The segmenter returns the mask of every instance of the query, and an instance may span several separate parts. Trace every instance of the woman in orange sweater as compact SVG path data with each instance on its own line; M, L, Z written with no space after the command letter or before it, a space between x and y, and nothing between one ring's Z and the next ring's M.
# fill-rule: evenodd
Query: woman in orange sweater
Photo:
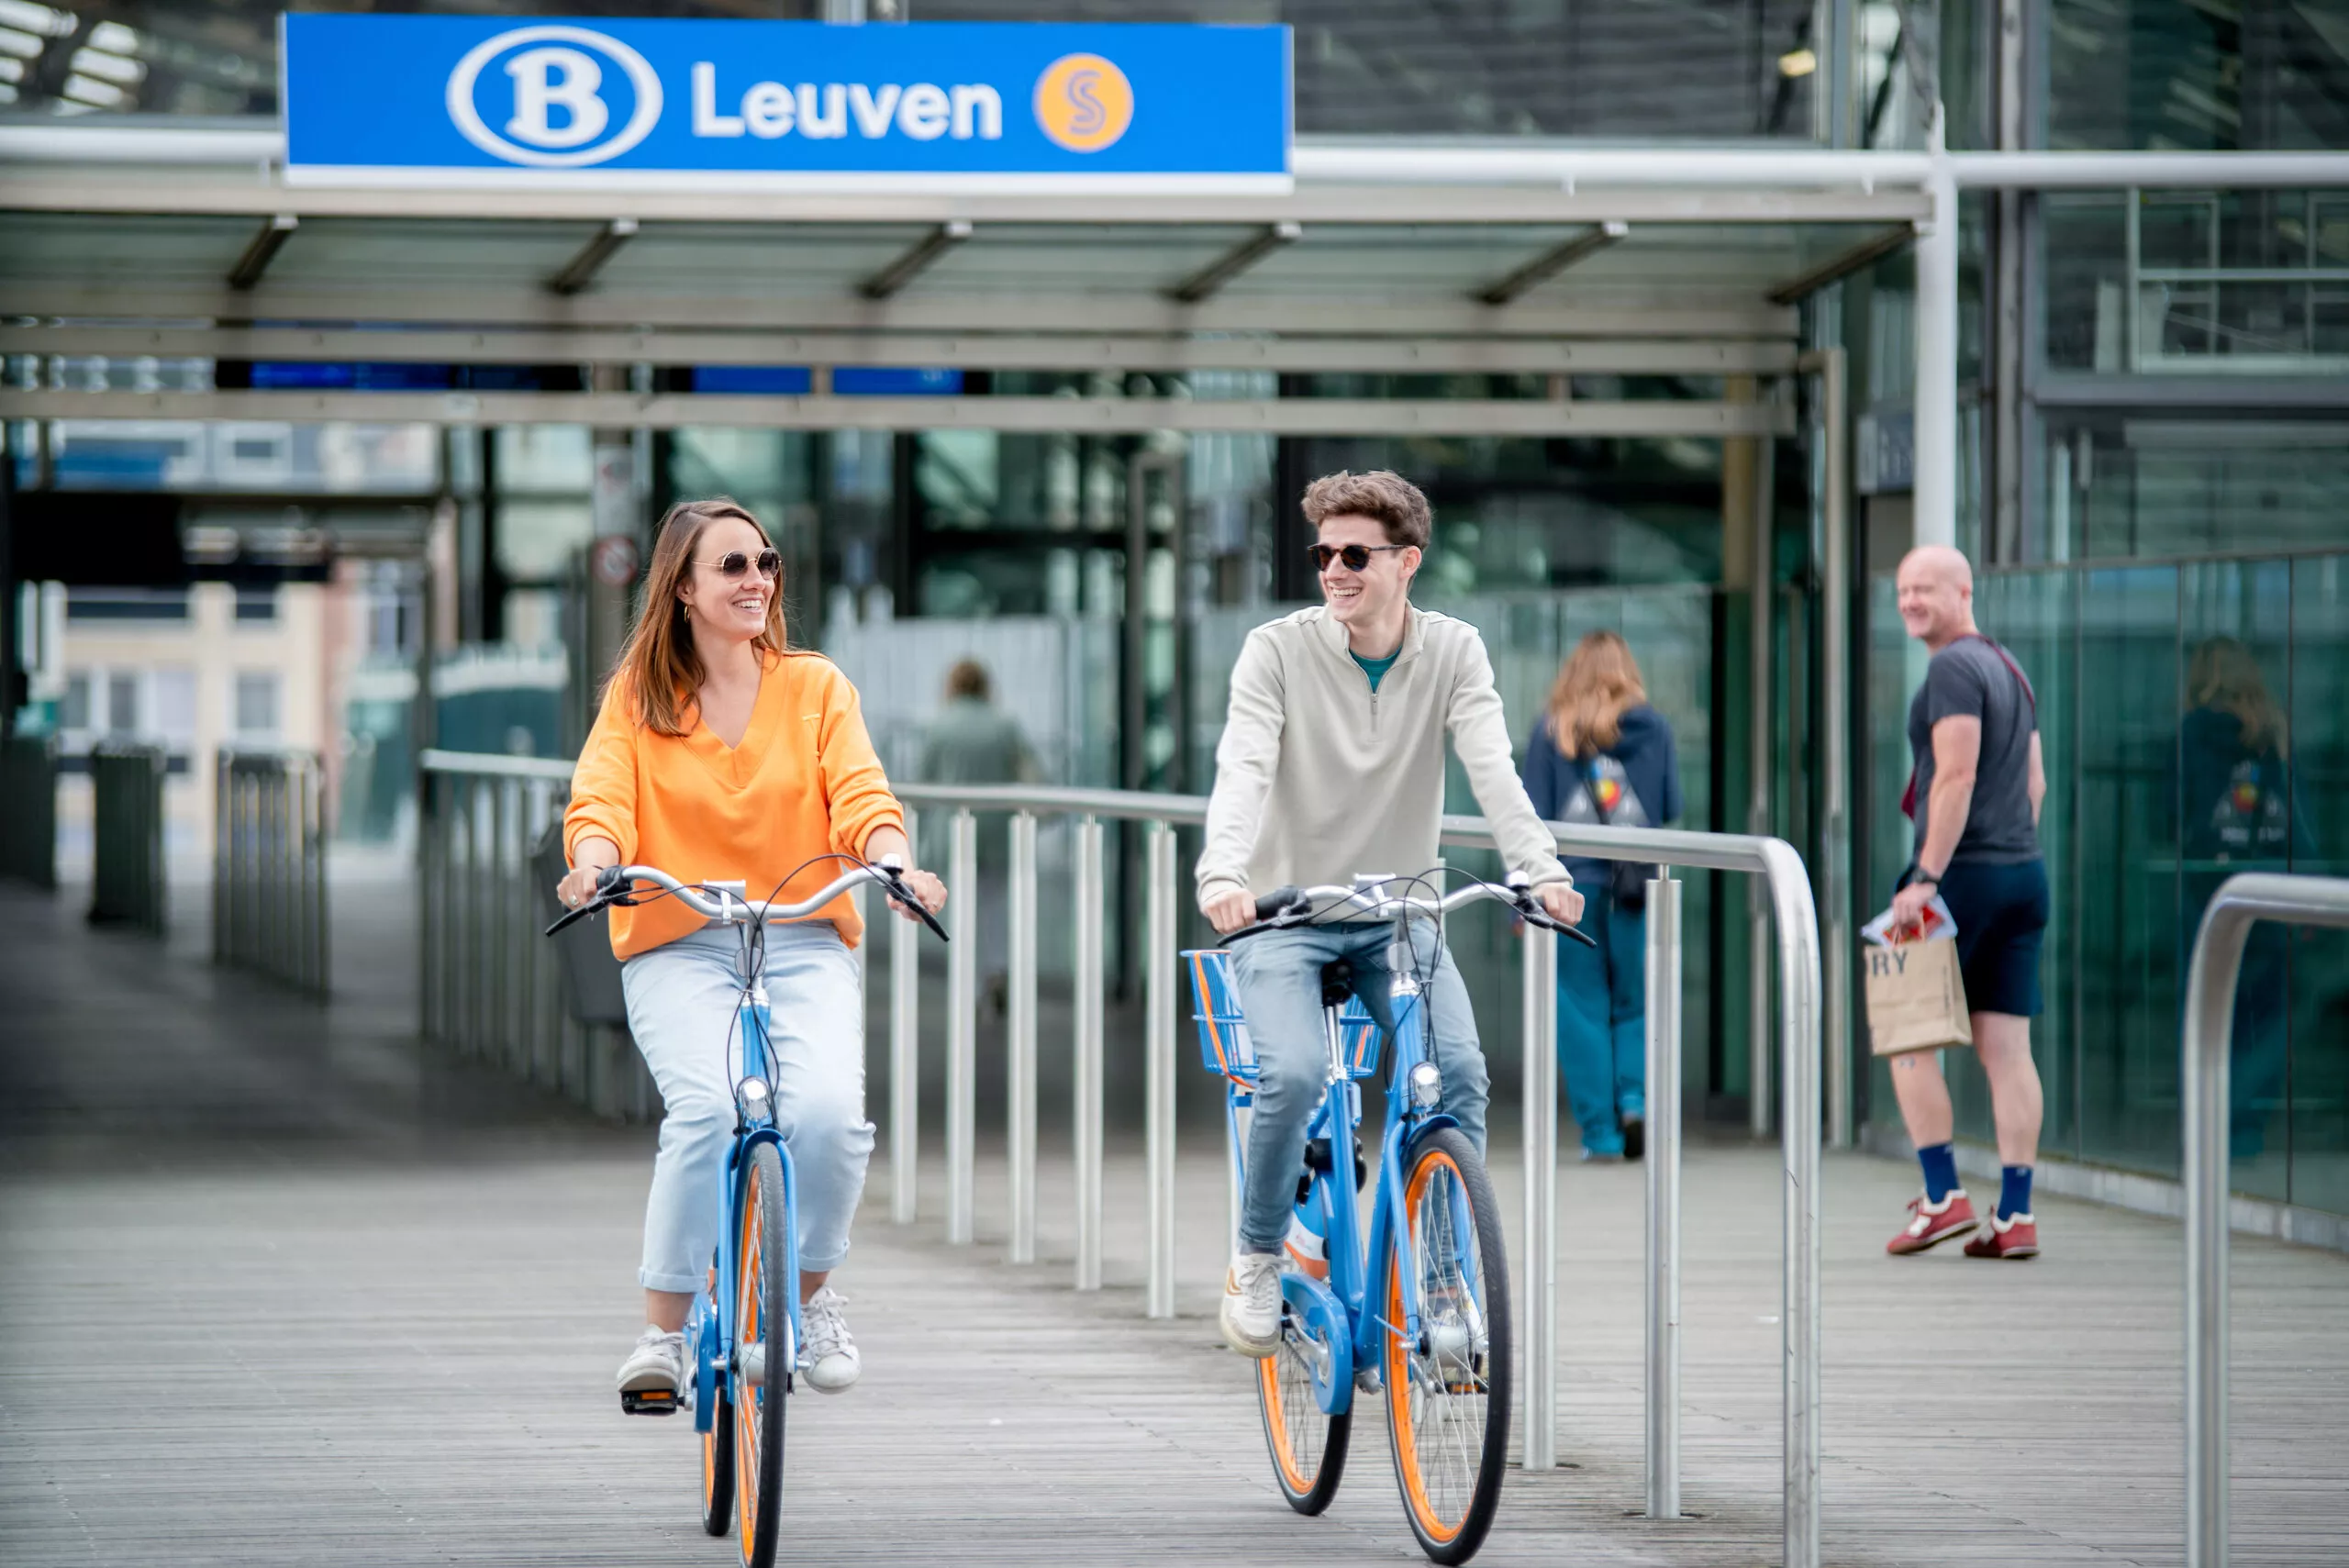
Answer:
M592 895L599 873L616 864L648 863L688 882L740 880L760 896L797 868L774 896L785 902L805 897L840 873L839 855L912 858L902 817L863 724L854 687L827 659L785 646L778 553L747 509L724 499L678 504L661 521L642 609L578 762L564 827L571 870L557 895L573 908ZM731 1039L740 986L739 938L730 928L710 929L673 899L610 912L632 1035L662 1095L664 1110L647 1212L641 1271L649 1325L618 1373L622 1392L678 1388L684 1369L683 1323L714 1255L718 1220L710 1197L733 1121ZM807 921L768 928L763 980L773 1003L774 1107L795 1166L807 1381L824 1393L845 1391L862 1369L828 1274L844 1257L874 1134L863 1113L863 1018L854 946L863 931L845 895ZM909 870L905 882L933 913L947 894L935 875Z

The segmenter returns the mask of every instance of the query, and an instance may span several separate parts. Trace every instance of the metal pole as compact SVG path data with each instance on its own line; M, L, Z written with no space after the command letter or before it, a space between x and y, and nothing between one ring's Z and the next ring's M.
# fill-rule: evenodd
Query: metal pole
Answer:
M1760 838L1771 832L1773 740L1775 569L1774 564L1774 445L1768 438L1754 439L1749 670L1749 778L1748 834ZM1770 1075L1768 895L1757 879L1749 885L1748 1031L1749 1126L1754 1139L1765 1138L1771 1127Z
M900 923L891 932L890 1127L891 1217L894 1223L911 1224L917 1217L919 1094L918 1070L919 936L913 926ZM910 843L918 829L914 810L905 812L905 831ZM959 896L968 896L970 889L956 890Z
M1944 115L1936 104L1929 134L1930 171L1923 184L1933 212L1915 245L1916 287L1916 351L1913 395L1913 535L1915 544L1955 545L1959 289L1959 208L1955 184L1944 151ZM2136 314L2133 307L2124 314L2132 322Z
M2182 1084L2185 1227L2185 1321L2186 1562L2188 1568L2224 1568L2229 1557L2230 1451L2228 1424L2230 1329L2229 1122L2233 1002L2252 917L2214 898L2201 923L2189 972Z
M950 861L952 887L958 891L948 906L953 916L949 953L947 1128L948 1199L947 1240L950 1244L967 1244L974 1240L977 896L975 819L970 810L960 810L952 817Z
M1009 822L1009 971L1007 1018L1007 1140L1008 1148L1009 1262L1033 1263L1036 1254L1037 1075L1037 820L1033 813L1015 813Z
M1646 1510L1650 1518L1675 1519L1680 1517L1680 1329L1681 984L1682 980L1681 884L1666 875L1647 883L1646 931L1646 1128L1645 1176L1647 1207L1646 1352Z
M1097 817L1079 817L1074 828L1074 910L1073 1100L1076 1244L1075 1289L1088 1292L1101 1288L1103 1184L1104 904L1103 828Z
M1850 1014L1852 879L1849 740L1852 661L1849 636L1851 613L1848 423L1845 350L1834 346L1804 357L1819 372L1823 441L1821 630L1822 677L1821 751L1822 769L1823 1015L1827 1080L1827 1140L1833 1148L1851 1148L1854 1139L1854 1094Z
M1761 846L1777 941L1782 1178L1782 1429L1784 1562L1787 1568L1820 1568L1820 976L1817 918L1807 868L1789 844L1772 839Z
M1146 828L1147 899L1144 1003L1146 1011L1146 1140L1149 1251L1145 1311L1151 1318L1172 1318L1174 1311L1174 1189L1175 1169L1174 1038L1174 1030L1175 831L1167 823L1152 821Z
M1522 1061L1523 1083L1525 1402L1521 1462L1528 1471L1547 1471L1556 1464L1556 1061L1555 1057L1556 936L1528 924L1523 932Z

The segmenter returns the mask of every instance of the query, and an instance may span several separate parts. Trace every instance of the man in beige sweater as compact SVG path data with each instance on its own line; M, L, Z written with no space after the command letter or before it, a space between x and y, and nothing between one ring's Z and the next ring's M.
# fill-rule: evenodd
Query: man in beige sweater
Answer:
M1255 896L1283 885L1349 884L1358 873L1416 874L1438 862L1446 731L1511 870L1526 872L1543 907L1558 920L1578 920L1583 903L1520 784L1486 650L1473 626L1410 606L1408 593L1431 534L1426 497L1396 473L1330 474L1308 486L1302 503L1325 602L1254 629L1236 662L1197 881L1199 909L1221 934L1255 921ZM1226 1340L1245 1355L1270 1356L1279 1341L1280 1257L1304 1161L1307 1127L1323 1089L1320 975L1325 963L1346 960L1355 992L1384 1029L1390 1028L1386 922L1344 921L1265 933L1235 946L1231 969L1261 1073L1248 1139L1246 1195L1220 1317ZM1413 964L1428 983L1428 1045L1444 1084L1442 1107L1482 1151L1489 1083L1466 990L1431 924L1415 923Z

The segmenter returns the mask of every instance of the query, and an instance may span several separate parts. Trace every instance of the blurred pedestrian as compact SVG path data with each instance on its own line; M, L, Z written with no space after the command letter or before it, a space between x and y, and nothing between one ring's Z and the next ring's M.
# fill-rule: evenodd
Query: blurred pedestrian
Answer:
M973 785L1041 782L1041 772L1016 718L993 705L990 673L982 662L966 657L953 664L947 674L942 707L925 730L919 767L922 783ZM1004 907L1008 858L1008 814L997 812L976 813L979 886L972 891L983 911ZM993 917L980 919L978 967L991 1009L1000 1016L1008 1006L1008 921ZM934 812L924 815L927 863L944 863L949 857L945 833L952 813Z
M1905 556L1897 573L1898 609L1907 631L1932 652L1923 684L1911 704L1907 728L1914 767L1903 810L1915 823L1915 850L1892 905L1896 927L1914 925L1937 893L1952 915L1975 1050L1989 1084L2002 1173L2000 1195L1988 1228L1965 1244L1969 1257L2021 1259L2039 1252L2030 1195L2043 1108L2042 1084L2031 1052L2030 1020L2043 1010L2037 963L2051 906L2036 828L2046 788L2033 688L2012 655L1980 632L1974 620L1972 573L1965 555L1947 546L1923 546ZM1954 1168L1953 1109L1938 1051L1924 1051L1891 1058L1890 1072L1902 1117L1922 1168L1926 1191L1911 1204L1912 1218L1887 1245L1895 1255L1920 1251L1980 1226Z
M2180 875L2179 969L2182 985L2203 911L2226 877L2245 871L2288 872L2294 852L2314 852L2306 823L2292 813L2287 724L2251 649L2234 637L2219 636L2198 644L2189 660L2176 766ZM2264 920L2254 925L2245 942L2235 996L2231 1069L2231 1158L2254 1160L2264 1152L2266 1127L2285 1085L2288 1050L2287 1013L2291 932L2283 925Z
M1638 1159L1644 1150L1644 902L1649 866L1629 862L1602 862L1568 855L1562 859L1588 902L1580 928L1597 940L1595 948L1559 938L1557 1031L1559 1062L1586 1162ZM1527 742L1520 771L1528 794L1545 820L1628 828L1660 826L1678 817L1684 806L1674 740L1668 722L1648 703L1639 667L1624 639L1610 629L1586 634L1561 668L1542 717Z

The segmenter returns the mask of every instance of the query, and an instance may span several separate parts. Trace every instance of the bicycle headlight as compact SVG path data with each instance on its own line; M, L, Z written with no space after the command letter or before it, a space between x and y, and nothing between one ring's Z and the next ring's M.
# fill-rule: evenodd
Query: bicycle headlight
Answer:
M753 1113L764 1110L770 1093L768 1084L759 1077L750 1076L743 1079L738 1090L740 1103L746 1113Z
M1442 1082L1440 1071L1432 1062L1421 1062L1413 1067L1408 1076L1408 1087L1414 1100L1422 1109L1432 1110L1440 1104L1442 1092Z

